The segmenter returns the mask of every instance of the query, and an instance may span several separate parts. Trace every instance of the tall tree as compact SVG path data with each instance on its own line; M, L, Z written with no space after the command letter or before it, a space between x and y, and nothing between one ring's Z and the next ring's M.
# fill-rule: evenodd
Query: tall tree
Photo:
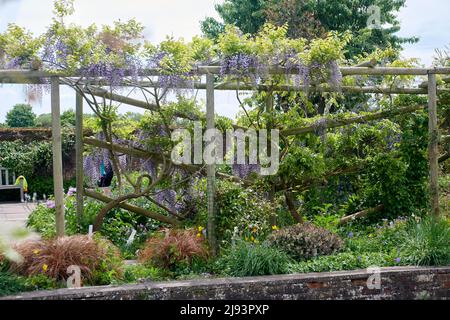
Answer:
M8 112L6 116L6 124L10 127L14 128L21 127L34 127L36 123L36 116L32 110L32 106L25 104L18 104L13 107L13 109Z
M400 24L396 14L405 4L406 0L271 0L226 0L222 5L216 5L216 9L225 24L231 24L236 26L245 33L256 33L264 23L269 22L276 25L289 24L288 35L293 38L303 37L310 38L320 36L328 31L350 31L355 35L348 48L348 56L352 56L371 52L378 48L384 49L390 46L396 49L400 49L403 43L416 43L417 37L403 38L396 35L400 28ZM223 25L212 18L208 18L202 22L202 29L207 36L214 37ZM368 24L371 20L373 13L369 10L372 6L376 6L380 9L379 22L380 28L368 29Z

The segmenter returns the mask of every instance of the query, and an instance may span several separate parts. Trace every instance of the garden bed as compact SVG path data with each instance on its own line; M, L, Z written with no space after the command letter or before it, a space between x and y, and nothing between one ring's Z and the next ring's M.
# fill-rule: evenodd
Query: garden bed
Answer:
M228 278L197 280L161 282L151 282L131 285L117 286L90 287L78 289L62 289L51 291L40 291L2 298L8 300L14 299L25 300L76 300L80 299L121 300L168 300L179 299L194 300L225 299L229 300L236 299L248 300L261 299L283 299L287 300L298 299L306 300L327 299L429 299L450 299L450 266L445 267L396 267L380 268L380 288L369 289L366 282L371 274L364 270L333 272L269 276L238 278Z

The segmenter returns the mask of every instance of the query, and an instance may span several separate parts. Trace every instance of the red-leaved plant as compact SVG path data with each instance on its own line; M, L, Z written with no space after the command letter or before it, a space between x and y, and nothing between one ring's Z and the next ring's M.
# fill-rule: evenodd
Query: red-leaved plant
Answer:
M143 263L150 263L157 266L169 269L173 268L178 264L190 264L193 259L207 259L208 253L203 236L199 235L195 230L191 229L186 230L176 229L167 229L148 239L143 248L139 254L139 261Z
M64 237L48 240L31 240L22 242L17 244L13 247L23 258L20 263L14 262L10 262L10 271L25 276L40 275L42 274L57 280L66 280L70 275L67 268L72 265L80 267L82 279L87 280L91 280L94 273L105 266L105 261L120 261L120 252L107 240L98 238L94 239L84 235L75 235L77 236ZM116 265L112 266L119 275L121 272L120 267Z

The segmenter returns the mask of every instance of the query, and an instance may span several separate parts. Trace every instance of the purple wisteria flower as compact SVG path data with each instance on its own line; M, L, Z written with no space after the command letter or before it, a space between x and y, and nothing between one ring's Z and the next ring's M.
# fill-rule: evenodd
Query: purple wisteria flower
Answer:
M221 67L220 73L222 76L227 75L234 75L249 76L257 71L259 63L257 57L250 55L240 53L231 56L225 57Z
M177 205L176 197L177 195L175 190L167 189L160 191L155 195L155 201L162 205L167 206L170 210L175 211L176 211L176 203Z
M69 189L67 193L68 196L70 197L74 195L75 193L76 195L76 188L72 187L69 187Z
M51 200L47 200L46 204L47 208L52 209L54 209L56 206L55 202Z
M261 168L259 164L233 164L232 169L233 175L238 177L241 178L245 178L251 174L252 172L259 173L261 169Z
M107 79L111 87L115 87L121 85L124 77L126 76L127 70L124 68L115 65L111 63L100 62L100 63L90 65L87 67L85 67L80 70L82 75L88 78L91 77L103 77Z

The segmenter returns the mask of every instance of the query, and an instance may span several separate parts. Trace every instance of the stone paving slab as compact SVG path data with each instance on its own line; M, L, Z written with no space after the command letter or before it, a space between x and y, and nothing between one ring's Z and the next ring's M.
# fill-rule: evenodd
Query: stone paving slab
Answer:
M35 208L37 204L31 203L0 203L0 236L8 236L13 230L21 227L25 227L26 223L28 217Z

